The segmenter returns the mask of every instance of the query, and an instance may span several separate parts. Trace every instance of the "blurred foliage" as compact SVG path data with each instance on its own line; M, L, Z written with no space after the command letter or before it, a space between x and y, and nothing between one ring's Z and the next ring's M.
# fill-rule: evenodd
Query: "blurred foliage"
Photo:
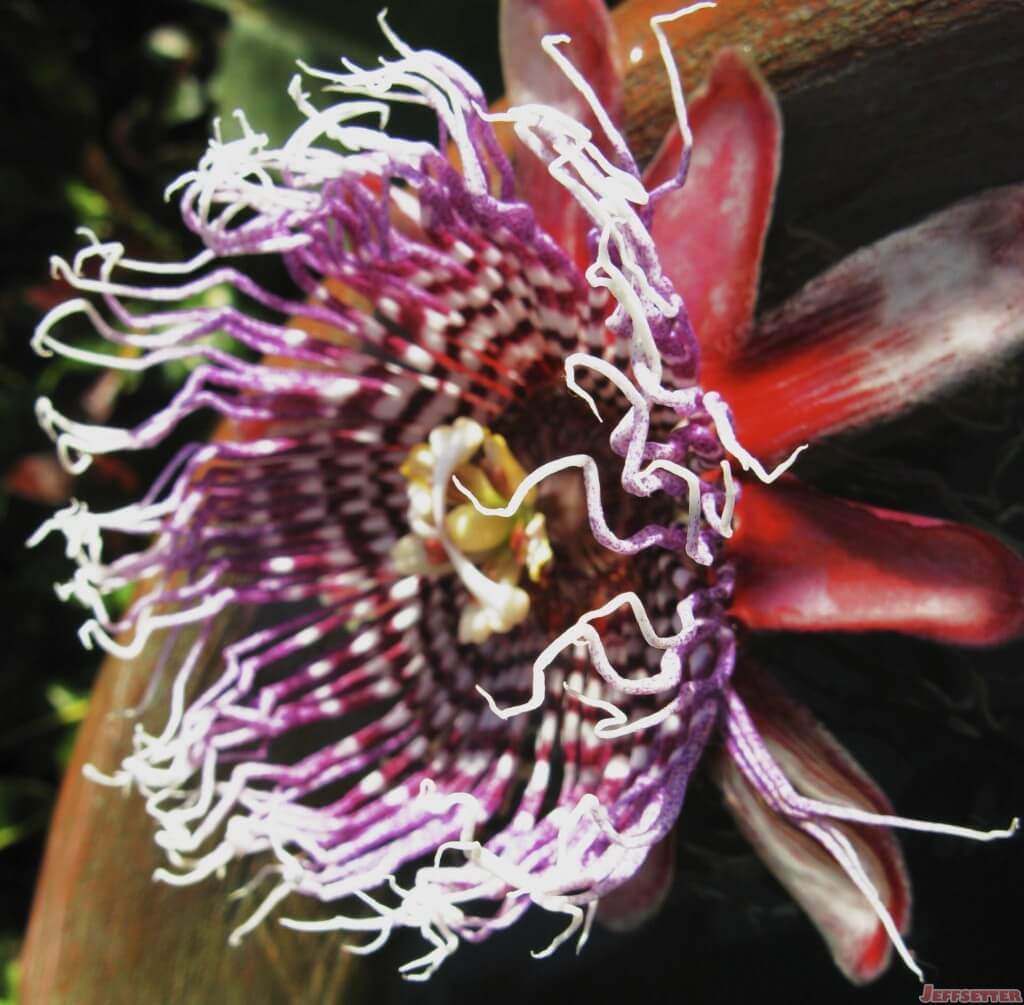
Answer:
M331 16L340 21L343 5L329 5L319 9L320 18L296 16L289 4L287 10L277 10L271 5L238 5L232 17L217 71L211 81L210 90L223 122L228 128L234 109L243 109L252 117L254 126L269 136L271 143L280 144L291 134L301 118L287 92L287 84L297 71L296 59L300 57L311 66L334 67L341 52L360 62L372 62L375 50L365 50L342 36L342 25L331 25Z
M66 560L55 542L27 554L24 540L48 514L50 505L33 499L32 479L12 477L27 457L52 457L52 447L34 422L33 401L40 394L57 394L76 414L114 411L113 421L133 423L147 410L146 402L119 395L148 382L136 378L103 382L101 375L65 361L39 362L28 349L31 330L41 313L67 296L68 289L48 275L49 254L70 255L79 243L74 228L87 226L103 239L117 235L135 256L183 255L173 209L163 201L163 186L196 159L205 144L213 103L206 88L228 20L219 12L188 4L114 5L27 1L5 5L0 47L8 99L0 103L0 130L18 143L0 163L0 196L4 233L0 248L0 506L5 521L0 564L0 596L5 608L5 669L0 681L0 968L0 1002L14 1002L15 956L28 908L46 825L79 722L84 718L97 656L82 650L75 633L83 612L57 603L50 584L68 575ZM98 467L84 478L79 490L102 506L124 503L150 471L134 458L130 465ZM158 375L151 383L180 382L181 372Z
M16 943L5 940L0 940L0 1005L17 1005L18 964L15 958L17 947Z

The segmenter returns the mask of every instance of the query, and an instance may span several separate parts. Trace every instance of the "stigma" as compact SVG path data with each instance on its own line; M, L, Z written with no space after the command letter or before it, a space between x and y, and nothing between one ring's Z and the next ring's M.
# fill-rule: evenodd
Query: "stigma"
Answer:
M504 437L463 416L450 425L440 425L431 431L427 441L413 447L399 470L407 481L409 533L397 541L391 551L391 560L399 574L428 576L457 575L470 594L458 624L459 643L482 643L493 634L508 632L524 621L530 612L530 593L520 584L540 584L547 578L553 559L544 513L537 509L537 491L531 489L515 512L506 517L483 513L457 488L455 478L487 507L503 508L527 476Z

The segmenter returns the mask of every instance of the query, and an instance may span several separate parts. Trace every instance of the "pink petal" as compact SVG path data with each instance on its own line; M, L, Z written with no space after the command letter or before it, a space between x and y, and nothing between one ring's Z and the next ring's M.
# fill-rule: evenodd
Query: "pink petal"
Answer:
M773 94L751 61L736 50L723 50L716 59L706 86L689 104L689 116L695 144L686 185L658 201L652 230L664 268L684 300L704 353L704 379L708 387L714 387L715 356L732 355L748 334L756 298L763 246L771 212L780 159L781 121ZM679 168L682 139L679 127L674 127L646 171L645 183L649 189L673 177Z
M600 898L597 916L603 925L613 931L629 931L638 927L654 916L663 905L671 888L675 872L675 829L653 847L638 872L625 883Z
M593 130L599 141L601 133L593 114L582 94L574 87L539 44L546 34L567 34L573 40L561 49L585 78L614 123L620 121L622 110L622 76L615 59L616 46L611 21L604 0L502 0L500 19L501 58L507 97L511 104L542 103L556 106ZM521 197L529 202L543 228L583 265L589 264L585 240L591 222L565 188L552 178L544 162L521 147L513 159Z
M736 517L736 533L730 544L738 578L732 613L753 629L812 630L892 630L952 643L978 646L999 644L1024 633L1024 560L990 535L967 526L873 508L825 496L789 478L767 487L753 482L745 484Z
M840 866L816 841L767 806L740 768L722 748L716 767L728 809L767 867L805 911L829 945L837 966L855 983L869 982L887 969L891 943L875 911ZM844 748L816 720L807 709L789 700L769 678L746 667L734 684L746 704L764 744L793 786L805 796L877 814L891 814L891 806L882 792ZM910 888L901 849L888 827L848 823L834 824L848 839L901 934L907 930L910 912Z
M741 441L752 452L766 456L782 453L803 442L891 415L994 363L1024 343L1024 185L996 189L959 204L847 258L760 322L743 359L716 377L716 386L733 408Z

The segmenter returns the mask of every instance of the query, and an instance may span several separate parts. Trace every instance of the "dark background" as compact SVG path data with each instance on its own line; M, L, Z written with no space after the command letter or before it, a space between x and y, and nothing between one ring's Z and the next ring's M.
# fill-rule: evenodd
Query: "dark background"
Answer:
M184 374L168 370L136 383L96 385L97 375L33 357L27 343L39 314L68 295L48 274L48 255L74 252L74 227L86 223L141 257L179 257L191 250L162 189L202 153L213 115L242 104L256 127L281 137L290 129L285 89L296 56L329 67L341 51L367 61L384 48L375 21L377 2L258 4L203 3L93 4L27 0L0 4L0 62L5 79L0 110L0 306L0 504L3 521L1 582L6 660L0 682L0 929L4 957L13 959L25 924L48 814L98 660L76 641L80 612L56 602L50 585L68 571L56 540L28 554L22 545L62 493L78 492L100 506L131 500L160 466L160 457L132 456L123 467L94 471L79 486L47 485L25 459L50 450L31 413L35 396L50 393L84 412L106 408L118 425L138 421ZM1008 19L965 24L941 46L879 58L836 80L804 86L782 102L787 131L778 209L770 238L762 300L773 304L843 254L972 191L1021 178L1024 123L1018 88L1024 23ZM548 943L559 919L532 917L480 947L464 946L426 986L402 984L393 970L420 951L415 935L399 938L365 967L359 982L365 1000L410 1002L614 1000L729 1002L770 995L805 1001L908 1002L920 992L901 965L868 989L852 989L835 970L818 936L735 833L708 778L698 774L681 819L678 880L660 917L631 936L596 932L579 958L567 945L551 959L533 962L527 953ZM1002 826L1024 807L1024 690L1019 681L1024 647L976 653L886 635L752 638L750 649L844 741L885 789L900 814L985 827ZM884 428L822 445L800 462L803 477L841 496L971 522L1019 543L1024 536L1024 372L1019 357ZM1019 900L1024 876L1021 839L987 845L910 833L903 839L916 896L910 943L936 985L1017 988L1024 984ZM433 5L397 0L390 5L392 24L411 44L436 47L467 65L493 97L501 92L494 3L453 0ZM952 115L963 120L962 139L951 147L941 129Z

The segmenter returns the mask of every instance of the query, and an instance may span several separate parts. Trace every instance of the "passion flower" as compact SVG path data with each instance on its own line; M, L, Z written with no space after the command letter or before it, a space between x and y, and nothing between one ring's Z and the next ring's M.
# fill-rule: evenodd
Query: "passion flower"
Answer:
M829 938L840 966L857 980L879 973L891 943L919 974L902 938L910 900L892 824L989 839L1004 834L904 820L814 722L751 672L735 676L738 618L755 627L896 628L966 643L1000 642L1024 626L1021 560L981 533L815 498L783 476L804 437L885 412L925 389L946 379L928 340L966 338L960 366L1010 348L1021 332L1020 191L993 194L852 260L766 323L767 350L747 354L747 332L778 160L778 113L764 84L740 57L725 53L689 116L660 22L653 19L679 121L657 160L642 174L618 131L618 86L604 6L536 1L502 7L510 108L491 114L475 81L438 53L412 50L381 24L397 56L375 68L315 74L347 100L322 109L295 79L290 92L307 121L277 150L240 115L241 138L215 138L200 165L171 186L204 250L184 264L143 263L96 239L57 272L84 294L49 313L36 332L36 348L104 366L141 369L184 358L198 365L166 408L132 431L82 426L41 400L38 414L74 472L102 453L151 447L193 411L210 408L227 420L218 439L183 450L141 503L101 515L76 502L42 529L62 531L78 570L61 591L92 610L81 637L130 660L158 630L167 638L159 671L175 673L169 719L159 735L138 727L133 751L105 781L140 791L168 861L157 877L172 884L199 882L250 856L265 864L247 890L270 887L232 938L241 938L293 894L331 904L324 920L285 925L351 933L353 952L373 951L398 927L419 929L431 948L404 971L425 979L458 945L507 927L532 904L567 915L568 925L545 952L588 927L602 901L607 921L636 920L659 903L672 859L663 852L694 770L716 730L724 739L720 774L729 800L758 847ZM958 314L941 328L913 268L942 246L947 264L970 248L975 267L957 266ZM218 615L238 608L258 612L252 631L222 651L220 679L189 697L189 678L209 652ZM438 119L437 143L397 139L384 132L390 102L426 105ZM229 261L254 254L279 256L296 288L292 297L265 290ZM61 334L74 316L130 354L80 349ZM841 326L853 272L874 291L872 310ZM140 551L105 564L102 538L110 530L141 539ZM103 598L132 583L146 587L120 618L109 617ZM831 360L852 355L874 365L830 386ZM567 34L584 15L589 43L575 50ZM916 558L887 553L893 539L913 538ZM226 352L211 337L227 333L242 352ZM769 471L749 447L785 460ZM981 226L998 209L1013 227ZM494 127L517 146L510 161Z

